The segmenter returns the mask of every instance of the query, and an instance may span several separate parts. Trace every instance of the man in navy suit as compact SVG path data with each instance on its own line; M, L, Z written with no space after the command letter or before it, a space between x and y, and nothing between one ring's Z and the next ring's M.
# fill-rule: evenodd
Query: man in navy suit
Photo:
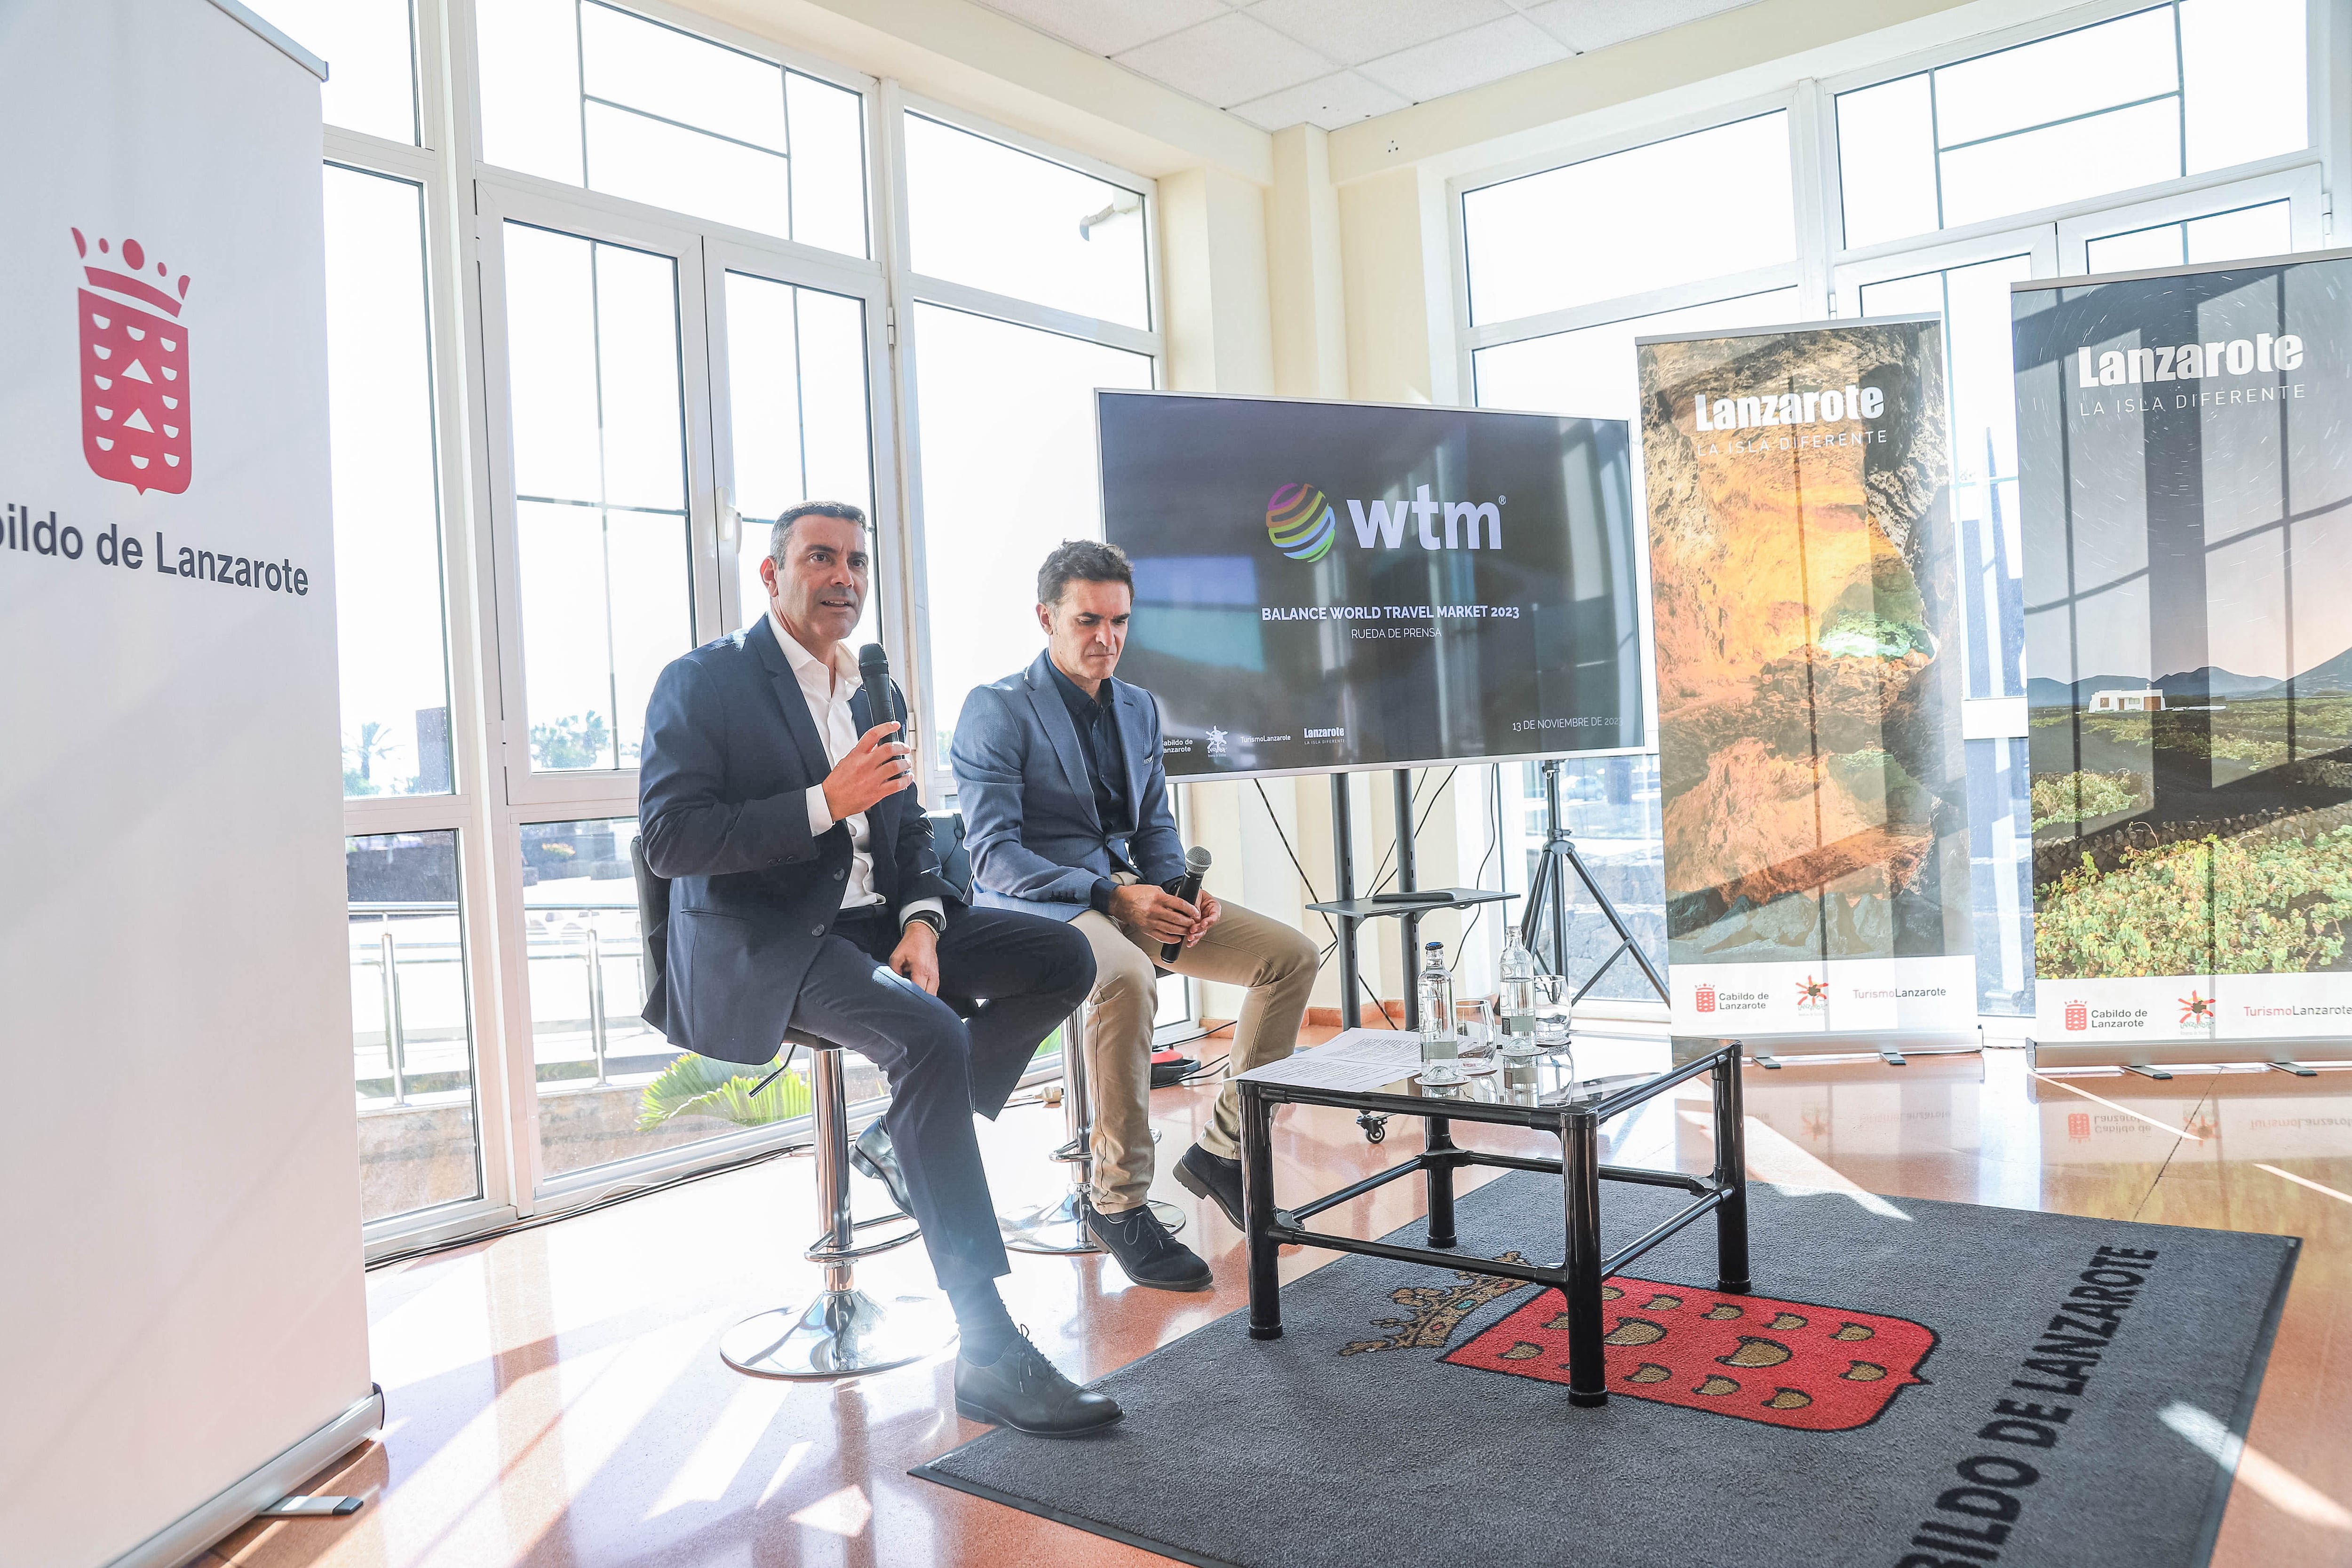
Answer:
M1040 1041L1090 990L1094 966L1085 939L1049 920L965 906L940 874L907 746L893 739L908 710L894 690L894 714L871 714L848 647L867 592L870 563L863 512L844 503L807 502L786 510L776 522L761 574L770 602L749 628L675 659L661 674L649 703L640 765L642 839L650 870L673 881L664 985L647 1012L673 1044L708 1057L754 1065L772 1059L788 1027L834 1041L877 1062L893 1088L888 1113L859 1140L857 1164L885 1180L914 1218L960 1324L957 1408L969 1416L1052 1437L1093 1430L1120 1415L1111 1399L1071 1384L1012 1325L993 1282L1009 1270L971 1119L998 1114ZM941 993L982 1004L969 1023L940 998Z
M1157 964L1165 943L1183 944L1169 967L1178 973L1247 988L1228 1060L1229 1076L1291 1053L1319 964L1316 946L1297 930L1202 892L1196 905L1173 894L1185 865L1168 801L1158 706L1147 690L1114 679L1133 605L1131 567L1115 545L1067 540L1050 554L1039 573L1036 612L1049 646L1026 670L971 692L958 723L951 750L978 905L1046 915L1085 934L1097 967L1084 1035L1094 1103L1093 1186L1087 1202L1088 1228L1138 1283L1175 1291L1208 1290L1213 1281L1207 1263L1167 1232L1146 1202L1156 1163L1147 1112ZM1229 1082L1219 1093L1207 1125L1173 1173L1187 1189L1215 1201L1237 1228L1242 1223L1237 1092Z

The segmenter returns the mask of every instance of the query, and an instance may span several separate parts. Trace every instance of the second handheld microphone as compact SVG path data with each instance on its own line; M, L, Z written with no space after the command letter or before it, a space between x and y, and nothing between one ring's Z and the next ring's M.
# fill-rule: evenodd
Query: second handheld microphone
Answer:
M1174 891L1174 895L1187 903L1197 904L1205 872L1212 862L1212 856L1205 847L1196 844L1186 852L1185 862L1186 871ZM1163 944L1160 953L1162 963L1173 962L1178 956L1184 944L1181 940Z

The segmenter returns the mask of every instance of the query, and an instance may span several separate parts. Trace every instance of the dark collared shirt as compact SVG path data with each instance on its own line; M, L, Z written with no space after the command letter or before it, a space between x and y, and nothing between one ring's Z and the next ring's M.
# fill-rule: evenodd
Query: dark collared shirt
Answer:
M1115 843L1114 858L1124 862L1123 848L1135 829L1127 799L1127 769L1116 720L1111 683L1104 680L1092 697L1048 660L1058 692L1070 716L1093 789L1097 817L1107 841ZM1108 914L1108 896L1115 884L1108 879L1098 879L1090 902L1096 911Z

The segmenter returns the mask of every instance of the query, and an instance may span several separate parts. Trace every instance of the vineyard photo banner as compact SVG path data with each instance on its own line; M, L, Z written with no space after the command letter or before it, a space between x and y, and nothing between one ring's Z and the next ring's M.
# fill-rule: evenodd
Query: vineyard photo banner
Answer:
M2050 1046L2236 1045L2222 1055L2294 1056L2296 1044L2352 1031L2352 252L2015 287L2012 297L2023 521L2038 1041Z
M1976 998L1963 743L1958 577L1949 517L1949 440L1941 321L1929 317L1638 342L1655 630L1670 975L1675 1028L1749 1035L1929 1035L1974 1028Z

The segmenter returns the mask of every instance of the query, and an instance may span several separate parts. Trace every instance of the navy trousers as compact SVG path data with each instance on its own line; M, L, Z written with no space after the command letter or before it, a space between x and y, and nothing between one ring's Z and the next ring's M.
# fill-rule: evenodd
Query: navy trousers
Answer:
M803 983L790 1024L838 1044L875 1062L891 1084L891 1106L884 1118L934 1270L945 1290L993 1279L1010 1271L971 1120L975 1113L992 1119L1001 1112L1042 1040L1092 991L1096 966L1086 936L1065 923L1004 911L950 907L938 946L940 992L980 1006L970 1019L887 967L900 933L886 906L843 912Z

